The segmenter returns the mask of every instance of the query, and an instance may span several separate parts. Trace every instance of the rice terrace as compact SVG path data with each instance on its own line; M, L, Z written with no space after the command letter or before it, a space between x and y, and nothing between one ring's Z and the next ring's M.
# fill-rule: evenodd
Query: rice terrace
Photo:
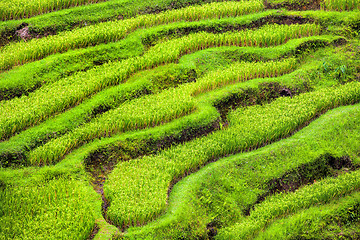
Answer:
M202 0L0 0L0 239L261 239L360 239L360 0L242 0L238 1Z

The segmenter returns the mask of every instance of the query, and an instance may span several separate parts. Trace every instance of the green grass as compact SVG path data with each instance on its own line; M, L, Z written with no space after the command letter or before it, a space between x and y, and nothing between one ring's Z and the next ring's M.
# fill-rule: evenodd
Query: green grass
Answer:
M308 0L271 0L266 2L271 5L279 5L283 7L292 8L298 8L304 10L308 9L308 7L312 8L312 10L317 10L319 9L329 11L348 11L359 10L360 4L359 0L323 0L314 2L318 4L314 4L313 5L314 1Z
M264 78L282 75L294 70L297 65L293 58L281 62L277 62L239 63L235 63L224 69L216 70L202 77L197 79L196 83L190 83L170 91L170 96L167 92L160 93L159 95L149 96L129 104L121 106L113 111L110 111L91 122L76 129L62 137L54 139L30 153L29 158L32 164L50 163L56 161L74 148L95 138L102 136L109 136L114 134L120 132L142 128L160 124L169 121L165 118L169 113L169 109L173 109L182 108L187 109L187 101L182 102L190 96L195 96L233 83L246 81L250 79L262 77ZM284 54L290 54L291 51L299 53L296 49L308 39L305 38L301 41L295 40L286 45L275 48L272 50L279 49L278 55L267 54L275 58ZM266 52L270 49L237 48L238 51L246 49L250 51L261 53L264 58L267 56ZM156 111L151 106L155 106L159 98L168 99L166 104L159 105ZM126 114L125 107L139 112L134 119L131 113ZM176 96L176 100L171 106L171 100L171 95ZM137 105L144 106L144 110L141 110ZM150 115L154 120L147 120ZM185 58L184 62L190 62ZM198 109L198 103L194 108ZM149 99L151 104L148 104ZM128 124L125 122L132 122Z
M234 61L241 60L249 61L277 59L285 56L298 55L311 49L306 48L302 49L303 44L313 43L319 47L330 44L333 38L325 36L317 37L313 37L291 40L286 44L271 48L237 47L229 47L215 48L198 52L181 58L179 65L171 65L157 68L153 71L145 71L131 77L126 84L111 88L100 92L91 99L64 113L37 126L24 131L4 142L0 144L1 153L3 166L16 163L27 164L27 159L26 152L45 143L53 138L57 138L69 131L90 120L93 112L98 108L108 110L115 108L123 101L128 101L134 97L138 97L146 93L156 93L168 87L174 87L181 83L202 75L209 70L221 69L226 66L230 66ZM204 62L209 59L208 54L212 54L214 56L211 61ZM201 88L204 84L196 84ZM201 64L195 64L201 60ZM223 65L217 65L220 61ZM239 66L239 64L232 67ZM209 87L209 80L207 84Z
M198 5L213 2L210 0L198 0L194 1L184 0L180 0L175 2L170 0L162 1L154 0L143 2L145 1L112 0L110 0L102 3L94 4L57 11L46 14L33 17L27 19L4 21L0 23L0 47L8 43L8 42L21 40L19 37L14 36L16 30L28 23L30 33L34 36L45 36L48 34L55 34L63 31L67 31L79 27L83 27L106 21L113 21L121 19L128 19L134 17L139 14L146 14L157 13L173 9L177 9L192 5Z
M178 37L199 31L225 32L236 28L240 28L248 25L255 21L268 16L276 16L280 15L272 11L265 13L253 14L249 16L242 16L234 18L205 20L196 22L188 22L174 23L146 29L147 30L138 30L131 34L123 40L116 42L67 52L63 54L56 54L39 61L21 66L10 71L8 71L0 75L0 99L5 100L24 94L27 94L47 83L51 83L80 71L86 71L99 65L113 61L118 61L143 54L145 50L151 46L155 45L157 40L166 37Z
M60 79L68 77L82 71L86 71L103 64L112 61L120 61L129 58L138 56L144 53L144 49L141 43L130 38L126 40L115 43L78 50L70 51L66 53L52 55L42 60L20 66L10 71L5 72L0 75L0 100L9 100L15 97L20 97L23 95L27 95L44 85L54 83Z
M325 10L340 11L347 11L356 10L360 10L360 2L357 0L324 0L323 6L322 6Z
M95 138L110 136L116 133L124 132L159 125L195 111L196 107L194 102L186 91L181 92L176 89L168 89L156 95L149 95L134 100L115 109L109 111L103 114L98 118L75 129L71 132L53 140L31 152L29 158L30 164L51 164L57 161L68 152L77 147ZM167 99L166 103L162 103L161 99Z
M330 202L332 199L342 197L347 194L354 192L359 186L358 178L359 176L359 171L341 176L335 179L333 178L328 178L298 190L294 193L286 194L279 194L266 200L261 204L259 204L251 214L247 220L227 229L222 233L220 233L218 239L239 238L246 239L250 239L254 237L258 231L274 218L279 217L285 214L289 214L294 212L297 210L307 208L313 205Z

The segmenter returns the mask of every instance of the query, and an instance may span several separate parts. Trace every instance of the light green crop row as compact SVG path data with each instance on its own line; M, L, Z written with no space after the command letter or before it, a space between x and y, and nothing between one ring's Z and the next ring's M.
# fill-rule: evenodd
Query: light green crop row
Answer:
M243 46L263 46L278 45L284 43L291 38L304 37L314 35L318 35L321 27L311 24L303 25L271 25L265 26L257 30L247 30L234 33L217 34L213 34L201 32L196 34L192 34L182 38L173 40L154 46L141 57L131 58L118 63L103 64L104 65L84 73L80 73L43 87L27 96L2 102L0 106L0 139L4 139L21 130L27 127L32 126L44 120L51 115L60 112L81 102L88 96L101 90L106 87L117 84L126 80L129 75L138 71L174 61L185 54L211 47L236 45Z
M215 1L213 0L179 0L175 2L172 0L150 0L146 1L138 0L108 0L108 1L76 7L61 10L25 19L0 22L0 47L20 39L16 36L12 36L15 31L27 24L31 35L31 37L42 37L49 33L53 35L63 31L67 31L73 29L99 23L99 22L112 21L122 19L129 19L138 15L156 13L162 12L173 9L178 9L186 7L190 5L198 5ZM216 0L216 2L221 1L225 1L223 0Z
M195 84L191 94L195 96L202 93L207 92L220 87L238 82L242 82L250 79L259 78L267 78L279 76L290 72L294 70L296 65L295 59L288 59L281 62L271 61L263 63L264 62L252 63L235 63L225 70L221 69L210 73L201 80L198 81L198 84Z
M212 3L199 6L192 6L185 8L152 15L143 15L135 18L110 22L101 23L87 27L72 31L60 33L59 35L51 36L40 39L34 39L28 42L24 42L9 44L0 50L0 70L4 70L23 63L36 60L55 53L65 52L71 49L81 48L119 40L123 38L128 34L139 28L144 28L162 24L180 21L192 21L211 18L217 18L236 16L259 11L264 8L262 2L258 0L243 2L228 2Z
M4 21L12 19L27 18L36 15L43 14L49 12L76 6L106 1L107 0L45 0L47 1L39 0L25 0L27 1L19 0L9 0L5 1L0 1L0 20Z
M232 33L214 34L202 32L196 34L192 34L186 37L169 41L163 44L159 44L151 48L144 57L147 57L147 62L154 61L162 63L166 63L167 61L171 61L169 56L179 56L212 47L223 46L251 46L268 47L282 44L291 39L319 35L321 32L321 27L315 24L291 25L278 25L267 25L257 30L246 30Z
M358 0L323 0L322 7L324 10L337 11L345 11L360 10L360 1Z
M324 111L339 106L359 102L360 98L360 83L351 83L337 88L331 88L304 94L292 98L281 98L268 105L250 107L246 109L240 109L231 115L229 128L210 135L167 150L158 155L141 158L125 162L120 162L111 174L104 187L106 195L111 203L108 213L109 218L118 226L135 225L139 223L144 223L156 217L165 210L167 203L167 193L172 181L196 169L209 161L232 153L244 151L269 143L286 136L313 119L317 115Z
M102 136L110 136L117 133L139 129L161 124L189 113L193 111L197 108L195 100L192 96L196 93L209 91L221 86L237 82L245 81L253 78L283 75L293 70L296 65L294 59L287 59L281 62L253 63L236 63L226 70L217 71L215 75L211 74L205 76L194 83L190 83L177 88L164 91L159 94L136 99L113 110L107 112L100 117L86 124L59 138L55 139L31 152L29 158L30 164L47 164L56 162L67 153L73 149L89 141ZM220 77L225 75L225 78Z
M108 44L102 44L97 46L84 49L77 49L61 54L57 54L49 56L41 60L25 64L0 74L0 101L5 100L9 100L13 98L28 94L34 91L44 85L53 83L62 78L68 77L82 71L87 71L99 65L112 61L118 61L126 59L130 57L135 57L144 53L144 48L140 40L129 37L121 41Z
M164 216L153 222L141 227L130 228L125 235L124 239L160 239L175 238L181 236L187 239L196 239L206 237L208 233L207 226L211 226L218 230L242 221L246 221L246 210L257 204L257 200L260 196L269 192L270 183L275 179L283 179L278 186L282 187L304 185L333 174L332 159L339 157L348 156L353 164L359 164L360 158L356 156L360 145L359 124L360 104L355 105L337 108L328 112L294 135L290 137L254 151L243 153L220 159L214 163L210 163L205 167L178 182L173 188L169 197L168 207ZM288 227L290 233L294 233L296 228L307 230L308 224ZM269 238L270 239L286 239L285 236ZM276 228L271 232L276 234L280 230ZM183 229L189 229L185 233Z

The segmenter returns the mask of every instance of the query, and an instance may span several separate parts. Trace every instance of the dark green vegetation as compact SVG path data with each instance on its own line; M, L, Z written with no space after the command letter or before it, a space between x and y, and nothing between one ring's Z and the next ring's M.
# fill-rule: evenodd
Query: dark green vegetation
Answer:
M18 10L19 1L12 0L1 7L0 47L0 239L350 239L360 238L360 57L360 16L358 0L293 0L205 1L173 0L130 1L124 0L92 1L72 0L62 4L58 1L46 0L35 6L33 1L25 4Z

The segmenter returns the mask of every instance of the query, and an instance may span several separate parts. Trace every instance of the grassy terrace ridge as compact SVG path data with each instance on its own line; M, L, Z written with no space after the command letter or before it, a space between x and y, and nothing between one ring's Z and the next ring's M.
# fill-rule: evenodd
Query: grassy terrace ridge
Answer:
M171 120L192 112L199 109L198 105L192 96L200 93L209 91L223 85L229 84L229 81L245 81L255 77L271 77L284 74L294 69L296 62L292 59L281 62L272 62L252 64L236 63L231 66L227 70L213 73L201 79L198 79L196 83L189 83L175 89L165 90L159 94L155 95L144 96L118 108L107 112L95 120L81 126L73 131L46 144L30 153L29 160L32 164L47 164L56 161L74 148L92 139L105 135L109 136L116 133L140 129L165 123ZM162 103L160 99L166 99L166 104ZM235 71L240 69L242 71Z
M238 1L212 0L133 0L46 0L0 1L0 45L0 239L274 239L360 239L360 180L360 38L360 0L242 0Z

